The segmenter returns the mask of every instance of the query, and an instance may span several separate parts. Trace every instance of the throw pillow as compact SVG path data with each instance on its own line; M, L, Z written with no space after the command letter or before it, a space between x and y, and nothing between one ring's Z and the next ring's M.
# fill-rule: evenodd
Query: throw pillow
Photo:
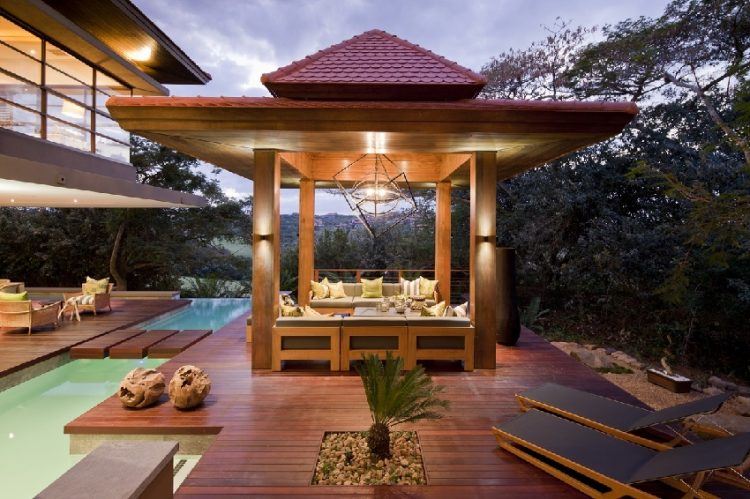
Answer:
M304 311L301 307L294 305L295 306L282 305L280 309L282 317L301 317L304 315Z
M450 306L447 306L443 314L443 317L455 317L456 315L456 313L454 307Z
M381 277L376 279L361 279L362 287L362 298L383 298L382 290L383 278Z
M347 296L342 281L336 282L329 282L327 278L323 279L323 284L328 286L329 290L329 298L346 298Z
M0 301L28 301L28 293L25 291L20 293L12 293L0 292Z
M445 311L446 305L445 301L443 301L431 307L423 307L420 314L421 316L430 317L442 317Z
M428 298L433 298L435 290L439 280L431 280L420 276L419 281L419 295Z
M459 317L467 317L468 313L468 309L469 303L468 301L463 304L455 307L454 306L454 311L456 316Z
M412 296L416 296L420 295L419 286L420 279L419 277L413 280L401 279L401 293L407 297Z
M86 281L83 286L83 292L88 295L103 294L107 292L109 283L109 278L104 278L99 280L93 279L87 276Z
M329 297L329 287L323 283L319 283L315 281L311 281L311 289L313 293L313 299L323 299Z

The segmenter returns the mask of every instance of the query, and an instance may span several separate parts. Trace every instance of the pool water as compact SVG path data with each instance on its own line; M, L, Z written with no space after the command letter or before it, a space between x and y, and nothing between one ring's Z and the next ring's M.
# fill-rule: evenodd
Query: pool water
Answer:
M149 322L141 326L146 329L211 329L215 331L240 316L249 312L251 307L250 298L223 298L219 299L195 298L190 305L181 309L176 313L164 318Z
M69 437L63 433L64 425L116 392L123 376L135 367L156 368L166 359L99 359L93 360L76 360L0 393L0 497L4 499L31 498L66 471L82 457L69 455ZM250 310L250 301L246 299L195 299L192 303L175 314L140 326L150 329L219 329L229 322ZM183 477L194 464L197 457L193 456L181 471Z
M39 492L63 473L83 456L69 455L69 437L63 433L64 425L117 391L119 383L126 373L137 367L158 367L165 359L145 359L139 360L103 359L99 360L76 360L0 393L0 480L3 498L28 498Z

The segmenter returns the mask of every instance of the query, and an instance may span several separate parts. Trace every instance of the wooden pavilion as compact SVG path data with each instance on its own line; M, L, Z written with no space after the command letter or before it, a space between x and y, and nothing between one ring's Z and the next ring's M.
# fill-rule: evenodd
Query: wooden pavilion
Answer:
M273 97L113 97L106 103L112 115L123 128L253 180L253 273L252 364L254 369L270 369L272 328L278 316L280 261L280 188L299 187L299 296L305 298L314 272L314 196L316 187L331 187L335 174L364 154L386 153L408 177L413 188L436 188L435 275L442 283L450 283L451 188L470 189L470 315L476 331L475 367L494 369L497 331L496 232L496 183L551 160L618 134L638 112L634 103L490 100L476 98L486 82L484 77L416 45L379 30L370 30L261 77ZM345 181L355 181L372 166L365 160L346 172ZM442 286L443 298L450 300L450 286Z

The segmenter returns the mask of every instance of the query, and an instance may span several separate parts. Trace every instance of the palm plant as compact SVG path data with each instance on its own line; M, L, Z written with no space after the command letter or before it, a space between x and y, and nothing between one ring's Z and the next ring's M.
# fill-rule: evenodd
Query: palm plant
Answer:
M423 368L419 366L401 376L404 365L403 358L395 357L387 351L385 362L381 362L377 355L363 356L363 363L356 368L361 377L371 414L373 423L368 431L367 440L370 452L380 460L391 457L390 442L390 428L401 423L413 422L424 419L438 419L442 417L441 411L449 407L448 401L437 397L443 390L444 386L434 385L430 377L426 375Z

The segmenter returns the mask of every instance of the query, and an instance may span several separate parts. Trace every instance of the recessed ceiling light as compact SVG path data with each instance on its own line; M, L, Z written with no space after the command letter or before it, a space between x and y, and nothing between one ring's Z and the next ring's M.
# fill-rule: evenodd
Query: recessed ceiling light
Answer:
M126 52L126 57L132 61L139 62L145 62L151 59L153 50L150 46L145 46L135 50Z
M14 432L13 434L12 432L8 434L8 438L11 439L15 438L14 437Z
M15 199L13 198L11 198L10 201L11 203L15 203Z
M77 199L73 199L73 203L76 204L78 203L78 200Z

